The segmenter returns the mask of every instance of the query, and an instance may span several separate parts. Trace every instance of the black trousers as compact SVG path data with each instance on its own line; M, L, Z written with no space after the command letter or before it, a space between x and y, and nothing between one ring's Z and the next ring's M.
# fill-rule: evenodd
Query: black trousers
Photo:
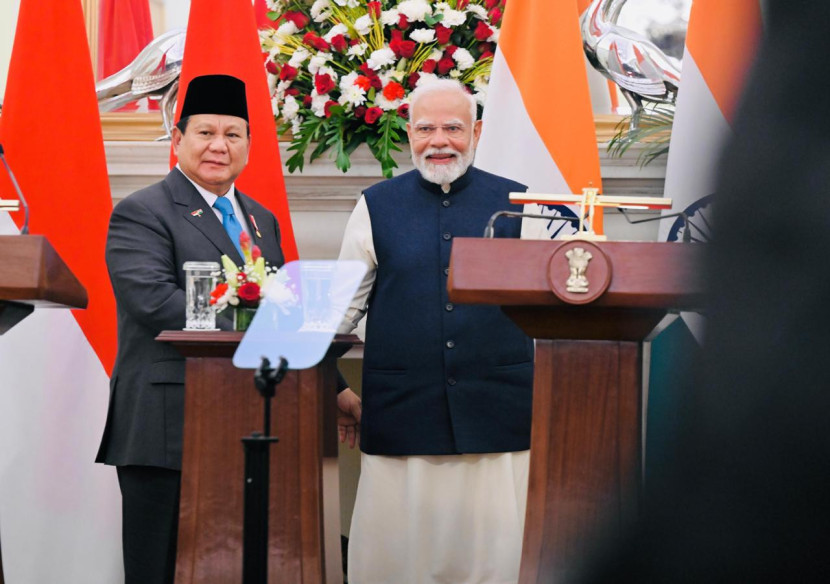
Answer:
M137 466L118 466L117 471L122 498L122 532L125 584L173 584L175 576L176 553L181 471L155 467Z

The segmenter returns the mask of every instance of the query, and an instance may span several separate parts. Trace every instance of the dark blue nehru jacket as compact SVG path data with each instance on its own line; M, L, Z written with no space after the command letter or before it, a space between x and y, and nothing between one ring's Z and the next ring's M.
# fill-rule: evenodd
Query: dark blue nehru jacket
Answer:
M530 434L533 361L532 341L495 306L458 305L448 301L447 278L451 245L454 237L480 237L489 217L498 210L511 208L507 193L526 190L525 186L473 168L451 185L448 195L414 170L365 190L377 260L377 279L369 301L363 375L363 409L361 425L361 449L368 454L413 455L503 452L529 449ZM496 237L520 237L520 219L504 218L497 221Z

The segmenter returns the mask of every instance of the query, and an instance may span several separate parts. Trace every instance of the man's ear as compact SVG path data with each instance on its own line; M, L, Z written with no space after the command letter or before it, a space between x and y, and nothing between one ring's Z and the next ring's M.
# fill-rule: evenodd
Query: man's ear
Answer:
M476 148L480 137L482 126L482 120L476 120L473 127L473 147Z
M171 140L174 154L177 155L179 146L181 142L183 135L177 126L174 126L171 133Z

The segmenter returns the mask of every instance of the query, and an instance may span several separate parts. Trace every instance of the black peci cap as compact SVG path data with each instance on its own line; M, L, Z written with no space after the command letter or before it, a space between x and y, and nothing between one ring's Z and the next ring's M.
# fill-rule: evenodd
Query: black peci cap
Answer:
M183 105L180 118L198 114L212 114L236 116L248 120L248 115L245 85L243 81L233 76L217 74L194 77L189 83Z

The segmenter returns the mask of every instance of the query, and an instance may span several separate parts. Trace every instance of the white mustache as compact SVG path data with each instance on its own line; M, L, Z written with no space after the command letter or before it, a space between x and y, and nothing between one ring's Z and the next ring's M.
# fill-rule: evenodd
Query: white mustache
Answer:
M430 148L422 153L422 157L424 158L435 155L448 155L459 156L460 154L458 151L450 148L439 149L437 148Z

